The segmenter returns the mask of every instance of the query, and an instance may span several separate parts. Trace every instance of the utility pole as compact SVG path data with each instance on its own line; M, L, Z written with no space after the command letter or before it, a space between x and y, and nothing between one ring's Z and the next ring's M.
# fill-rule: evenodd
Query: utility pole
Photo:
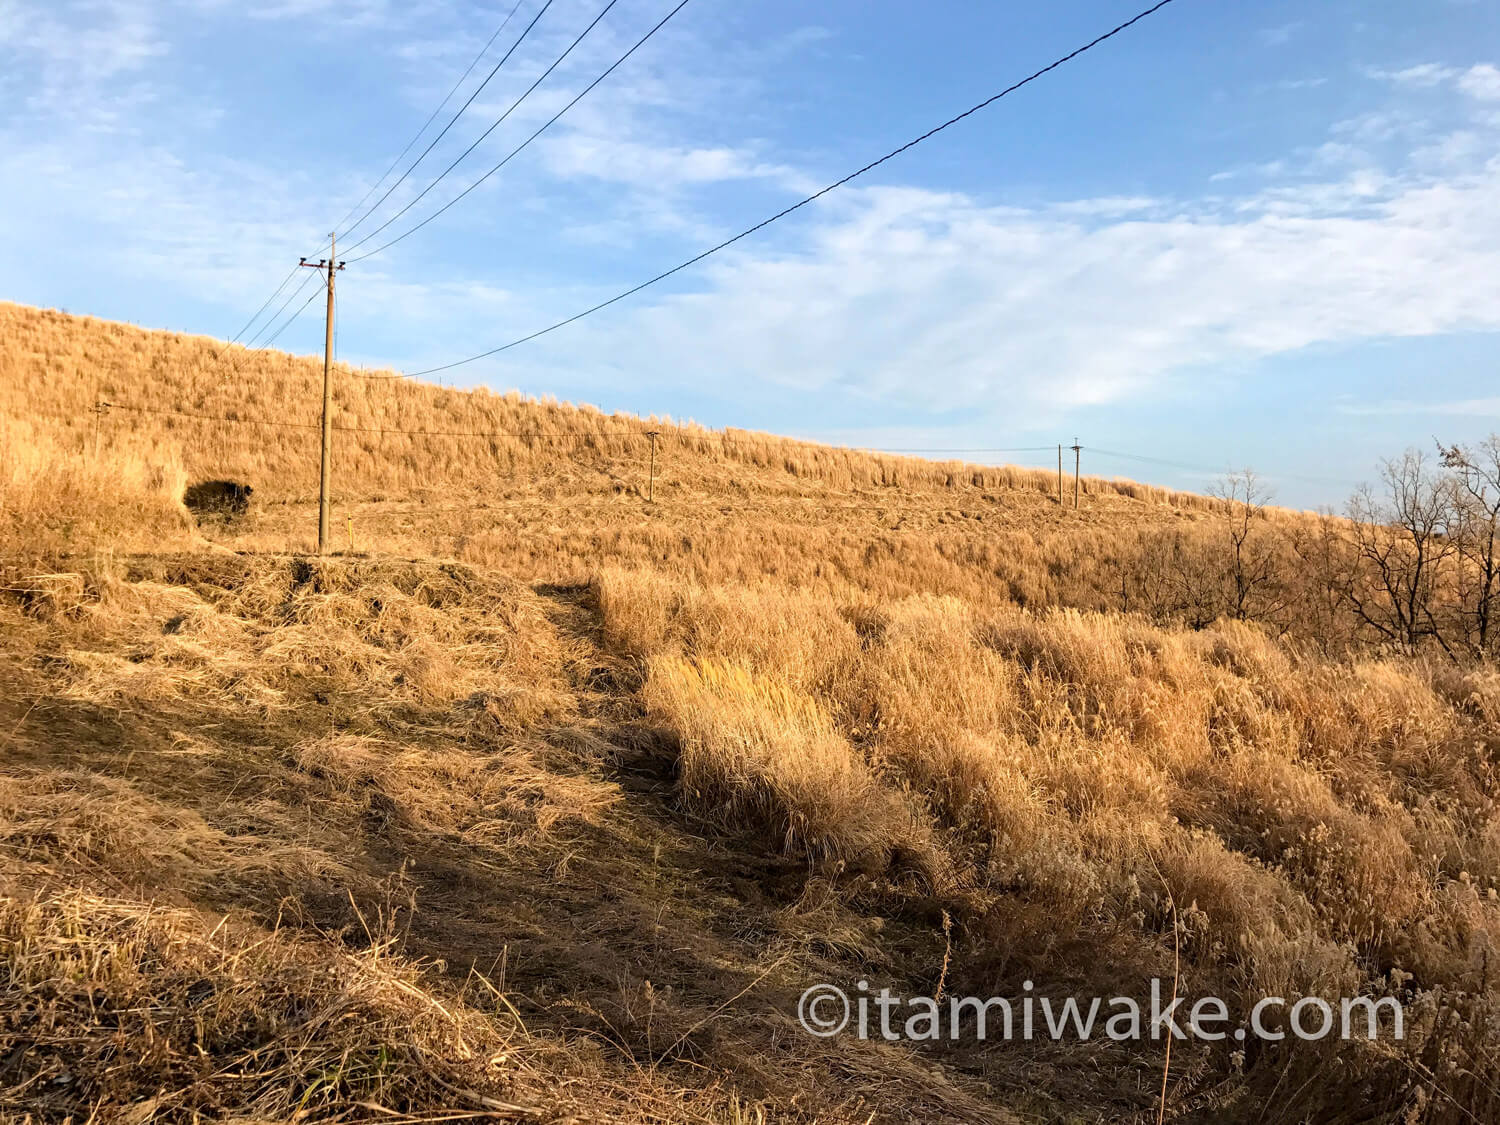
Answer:
M1080 459L1081 447L1078 443L1078 440L1075 435L1075 441L1071 448L1075 455L1074 509L1077 510L1079 506L1080 476Z
M100 435L102 419L109 409L109 404L96 396L96 403L91 409L95 416L93 439L93 458L97 463L100 453Z
M1063 448L1060 442L1057 448L1057 490L1059 506L1060 508L1064 505L1063 482L1063 461L1062 456Z
M344 268L344 263L336 261L336 234L330 234L330 257L313 265L303 257L298 265L327 271L327 297L325 331L325 352L321 430L318 551L320 555L328 554L330 547L330 509L332 373L332 361L334 326L335 273Z
M650 466L648 482L648 502L654 502L654 482L657 439L659 435L659 431L651 431L647 433L650 442Z

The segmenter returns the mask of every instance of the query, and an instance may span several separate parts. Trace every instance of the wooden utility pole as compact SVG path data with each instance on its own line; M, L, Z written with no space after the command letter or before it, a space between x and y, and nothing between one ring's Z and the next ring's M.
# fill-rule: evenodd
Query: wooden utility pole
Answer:
M650 442L650 467L648 481L648 502L654 502L654 482L657 439L659 435L659 431L651 431L647 433Z
M1057 448L1057 490L1059 506L1061 508L1064 504L1063 481L1063 460L1062 458L1063 448L1060 442Z
M1075 441L1071 448L1075 455L1074 507L1076 511L1079 506L1080 480L1080 458L1081 448L1075 436Z
M95 416L93 439L93 458L97 463L100 453L100 439L102 418L109 411L109 404L96 396L96 403L91 409Z
M330 551L330 493L331 461L332 356L333 350L335 298L335 273L344 268L344 263L336 262L336 234L330 234L330 259L313 264L302 258L299 264L308 268L327 269L327 294L325 336L325 353L321 429L318 552L322 556Z

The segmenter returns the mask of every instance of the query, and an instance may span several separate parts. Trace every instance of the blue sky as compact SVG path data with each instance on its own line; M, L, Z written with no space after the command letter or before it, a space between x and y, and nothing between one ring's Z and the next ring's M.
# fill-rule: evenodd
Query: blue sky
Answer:
M1027 447L1081 438L1087 470L1196 489L1227 467L1254 466L1287 504L1336 504L1386 456L1411 444L1474 439L1500 427L1500 4L1454 0L1304 3L1178 0L1135 28L762 233L656 288L537 342L443 375L446 380L881 448ZM386 168L503 20L515 0L0 0L0 297L166 328L230 336ZM931 127L1135 13L1142 0L1064 0L1042 4L692 0L671 23L529 149L428 228L340 275L339 354L350 363L415 370L463 357L545 326L681 261ZM676 0L620 0L566 62L407 219L422 217L493 165L667 12ZM375 219L405 203L503 111L607 1L555 0L524 45ZM464 98L544 1L522 0L514 20L459 95ZM298 352L321 351L316 307L277 342ZM1175 462L1177 467L1090 454L1090 446Z

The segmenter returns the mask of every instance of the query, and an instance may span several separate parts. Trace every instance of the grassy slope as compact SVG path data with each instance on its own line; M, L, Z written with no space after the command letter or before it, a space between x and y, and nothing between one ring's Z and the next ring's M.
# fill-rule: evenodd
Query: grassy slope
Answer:
M1203 501L1094 481L1083 512L1061 511L1035 476L696 435L678 444L658 506L641 505L626 445L424 439L395 459L347 453L357 548L385 557L322 561L206 550L174 503L182 480L240 475L268 499L252 525L212 532L219 544L277 553L307 542L307 451L222 426L110 415L98 460L80 406L96 395L158 407L207 385L194 410L289 413L308 362L264 356L240 392L206 375L207 342L1 306L6 398L10 540L0 605L0 870L0 946L10 970L0 1033L0 1113L115 1117L128 1102L157 1099L139 1119L192 1120L192 1113L392 1119L443 1109L639 1121L1102 1120L1154 1115L1160 1045L896 1047L807 1038L791 1022L805 984L868 977L909 996L934 989L1017 996L1022 978L1053 994L1133 992L1183 945L1185 988L1231 997L1402 988L1419 1000L1412 1041L1399 1055L1335 1046L1176 1055L1170 1114L1175 1120L1253 1118L1268 1101L1291 1120L1484 1119L1495 1112L1491 949L1500 937L1495 678L1401 660L1325 661L1233 625L1187 634L1119 615L1048 611L1056 603L1112 608L1106 563L1155 528L1211 528ZM486 409L487 427L573 432L637 424L569 409L381 382L348 416L431 429ZM37 544L52 552L46 574L26 560ZM100 542L150 550L93 557Z
M1110 607L1140 596L1121 586L1117 564L1163 530L1202 528L1214 508L1204 497L1084 477L1082 510L1056 504L1053 473L866 454L740 431L719 432L480 391L470 394L407 381L362 380L343 370L336 389L337 425L363 428L335 438L335 540L341 548L407 557L449 556L537 581L582 583L600 565L623 564L669 570L702 582L739 581L770 573L799 586L891 596L923 591L994 601ZM316 533L316 430L255 425L257 419L313 425L320 364L278 353L223 352L214 341L0 303L0 505L0 545L13 553L87 555L106 543L126 550L188 545L195 540L177 499L188 481L227 477L256 488L256 516L248 525L206 530L219 544L262 552L310 550ZM643 503L649 443L627 432L661 430L655 505ZM430 437L374 433L380 426L429 431ZM492 432L546 435L490 439L456 435ZM118 405L102 418L89 410L101 398ZM129 412L128 405L203 417Z

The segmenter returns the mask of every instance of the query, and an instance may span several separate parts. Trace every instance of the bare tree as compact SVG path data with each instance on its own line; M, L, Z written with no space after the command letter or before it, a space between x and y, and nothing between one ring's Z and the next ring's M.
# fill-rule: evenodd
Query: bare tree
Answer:
M1382 463L1382 496L1366 485L1349 500L1348 513L1357 569L1346 586L1345 595L1360 622L1385 639L1413 651L1430 637L1451 653L1451 646L1442 624L1442 585L1448 563L1456 557L1456 545L1450 533L1454 520L1456 488L1451 478L1432 474L1421 451L1410 450L1400 457Z
M1319 512L1315 520L1299 522L1290 530L1289 543L1296 580L1288 586L1289 603L1287 615L1296 633L1317 643L1324 652L1331 653L1347 649L1356 641L1349 608L1352 603L1350 588L1357 570L1352 537L1347 532L1347 522L1328 509Z
M1275 537L1268 531L1266 509L1273 495L1252 470L1246 469L1229 475L1208 491L1222 502L1227 542L1228 581L1225 596L1227 614L1238 620L1266 620L1284 608L1285 599L1279 564L1280 553Z
M1500 614L1500 528L1500 435L1492 434L1476 447L1438 446L1444 467L1450 470L1456 485L1452 537L1461 562L1456 580L1459 608L1466 622L1469 643L1479 654L1487 654L1496 639L1496 619Z

